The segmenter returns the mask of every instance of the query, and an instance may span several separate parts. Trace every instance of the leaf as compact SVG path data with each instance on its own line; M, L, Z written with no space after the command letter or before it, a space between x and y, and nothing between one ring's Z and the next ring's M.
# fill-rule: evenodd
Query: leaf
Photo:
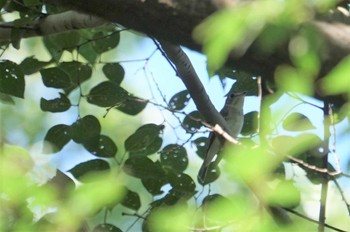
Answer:
M280 181L276 186L269 191L268 200L269 204L273 205L274 206L280 206L288 208L294 208L301 204L300 203L301 198L299 189L294 185L292 181L284 180L285 181Z
M72 168L73 169L68 170L74 177L80 181L85 181L84 178L88 174L92 174L92 173L96 174L102 172L104 172L111 169L110 168L109 164L105 161L100 159L93 159L95 160L90 160L79 164Z
M142 179L149 179L147 178L155 179L160 178L158 177L164 176L164 172L159 163L154 163L153 161L146 157L134 157L126 160L124 164L123 169L125 173L131 176Z
M228 198L218 194L212 194L214 195L209 195L204 198L202 203L201 208L207 219L208 220L214 221L217 223L225 223L230 220L231 220L233 212L237 212L239 206L237 206L237 202L233 202L232 200Z
M234 88L233 88L235 92L240 92L244 91L246 92L246 96L258 96L258 84L257 77L256 77L251 74L241 71L235 71L233 74L233 75L237 80L238 81L234 83Z
M91 78L92 74L92 70L90 66L91 65L84 64L76 61L72 61L70 62L63 62L58 65L58 68L60 68L66 72L69 76L70 78L71 84L72 85L67 88L63 90L68 94L73 90L84 82Z
M51 62L40 61L32 56L33 57L28 57L23 60L20 64L20 66L22 69L24 74L26 75L30 75L35 73L39 71L44 67L50 64Z
M54 112L63 112L69 109L71 105L70 101L65 94L61 93L59 93L60 95L60 97L52 100L47 100L43 98L41 98L40 102L40 106L41 110L45 111Z
M7 94L8 94L15 97L24 98L24 94L25 84L24 75L20 67L15 63L11 61L5 60L4 61L0 61L0 92Z
M80 46L78 50L79 54L83 56L89 63L89 64L93 64L95 63L98 56L98 55L94 49L92 47L91 43L87 43L89 44L85 44L82 46ZM80 30L83 31L85 30Z
M115 108L120 111L126 114L131 115L136 115L142 111L146 106L148 102L144 100L132 96L128 96L127 98L116 107Z
M48 37L50 41L54 46L57 50L66 50L71 52L75 49L76 49L79 43L80 37L80 36L79 32L75 31L70 31L64 33L52 35L48 36Z
M252 111L244 115L244 122L242 130L241 129L241 134L244 136L252 135L257 133L259 128L258 127L258 122L259 112L255 111Z
M150 155L156 153L161 147L163 140L162 138L158 137L156 137L152 143L143 149L136 151L130 152L129 156L131 157L144 156Z
M186 116L182 123L182 127L185 129L187 133L194 133L198 131L203 125L201 121L203 120L202 116L201 115L198 111L194 111L187 115Z
M298 113L293 113L289 115L288 116L283 122L283 128L290 131L302 131L307 130L316 129L311 122L305 115Z
M97 141L92 141L88 143L85 143L84 146L90 153L96 156L101 157L110 158L115 156L117 152L117 147L113 141L110 137L104 135L100 135L100 136Z
M100 224L94 227L93 232L121 232L123 231L119 228L111 224L105 223L104 224Z
M177 144L170 144L165 147L160 153L160 161L162 165L168 169L171 169L176 172L179 173L183 172L187 167L188 165L188 156L185 148Z
M42 4L41 0L23 0L23 4L26 6L30 6L28 7L33 6L42 5Z
M61 69L56 67L52 67L54 68L41 69L40 71L44 85L47 87L59 88L61 89L70 87L72 84L72 83L68 74Z
M50 36L42 36L43 42L46 48L50 54L54 61L59 62L60 59L63 53L63 50L56 47L54 43L53 43L49 37Z
M127 138L124 144L125 145L125 149L130 152L136 152L145 149L153 143L155 139L159 136L164 127L163 125L149 124L145 124L136 130L136 132Z
M118 85L112 82L108 81L99 84L91 89L89 95L87 96L87 100L89 103L97 105L103 107L109 107L114 106L124 101L128 96L128 92Z
M141 202L139 194L130 190L127 190L127 192L121 204L126 207L132 209L136 211L137 210L141 207Z
M142 178L141 180L143 185L149 193L151 193L153 196L162 194L164 193L161 189L166 183L167 185L167 178L163 177L165 176L160 176L157 178Z
M172 110L180 110L184 109L187 105L189 101L191 98L189 93L188 90L184 90L174 95L170 100L168 104L169 108Z
M70 134L70 127L67 125L62 124L58 124L50 128L47 133L44 139L44 141L50 143L52 146L50 150L45 149L45 146L44 149L44 153L57 152L61 150L70 140L71 139Z
M101 127L101 126L97 118L91 115L88 115L84 117L79 119L74 123L71 125L70 130L71 138L72 138L74 142L78 143L87 144L91 142L97 141L95 140L100 137Z
M119 43L120 38L119 31L115 31L108 35L107 35L102 32L99 32L94 35L92 39L92 46L97 53L100 54L110 50L116 47Z
M104 74L108 79L114 83L118 84L119 85L122 81L124 77L125 73L125 72L122 66L118 63L109 63L105 65L104 65L102 69L102 70Z
M172 191L174 191L175 194L182 197L186 196L187 197L190 195L191 198L195 192L196 185L192 178L188 175L183 173L179 174L173 175L170 175L169 179L170 183L173 188Z
M170 179L170 184L171 184L173 188L162 198L151 203L152 207L155 207L163 205L174 205L180 200L184 200L186 201L192 197L193 197L196 192L195 189L196 186L194 182L191 177L185 174L181 173L182 174L171 175L169 179Z
M20 49L20 42L22 38L24 33L23 30L21 30L15 27L14 26L11 30L11 34L10 39L12 47L18 50ZM18 23L18 26L22 25L16 21L18 21L19 20L15 20L15 26Z

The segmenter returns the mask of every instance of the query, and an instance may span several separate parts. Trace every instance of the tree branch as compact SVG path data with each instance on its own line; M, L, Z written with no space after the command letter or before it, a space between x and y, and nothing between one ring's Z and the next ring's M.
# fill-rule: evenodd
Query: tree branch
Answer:
M330 106L328 102L324 100L324 106L323 110L324 116L324 135L323 148L322 167L323 168L327 170L328 168L328 164L329 142L330 133L329 128L330 125L329 120L329 116ZM327 174L323 174L322 176L321 193L320 205L319 220L319 224L318 231L320 232L324 232L325 228L326 214L326 207L328 191L328 187L329 179Z
M190 94L198 110L202 115L205 119L205 120L213 125L219 124L228 134L232 135L231 131L228 126L226 121L214 106L211 101L205 90L203 85L201 82L188 57L179 46L173 45L169 43L164 41L160 41L161 46L167 56L170 60L175 66L177 71L177 75L180 77Z
M69 31L97 27L107 23L104 19L94 16L76 12L77 11L68 11L61 13L52 15L48 15L47 17L37 19L27 24L18 26L14 22L4 23L0 24L0 41L11 41L11 34L13 29L20 30L20 34L22 35L22 38L26 38L38 36L42 36L61 33Z

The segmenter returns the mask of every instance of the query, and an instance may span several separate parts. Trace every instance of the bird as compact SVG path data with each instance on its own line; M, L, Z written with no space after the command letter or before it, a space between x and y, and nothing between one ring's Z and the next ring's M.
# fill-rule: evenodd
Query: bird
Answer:
M233 86L226 96L227 96L224 106L220 112L220 113L226 121L231 133L230 136L237 138L243 126L244 120L243 110L244 100L246 92L235 92ZM198 174L198 179L200 184L204 185L207 177L208 171L217 165L221 159L219 154L221 150L225 143L225 139L220 135L214 132L210 132L208 139L208 142L205 155L204 156L204 160Z

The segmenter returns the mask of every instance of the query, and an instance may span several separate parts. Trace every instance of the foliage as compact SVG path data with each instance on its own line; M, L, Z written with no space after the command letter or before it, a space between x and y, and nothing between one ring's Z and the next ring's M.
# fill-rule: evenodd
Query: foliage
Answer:
M39 56L23 57L21 64L4 58L0 63L0 104L13 103L34 93L27 87L33 74L39 75L45 90L56 91L58 98L41 97L39 106L42 112L66 115L74 114L74 121L70 123L54 122L41 137L44 144L43 153L51 157L55 153L60 157L73 142L91 155L89 159L75 163L73 167L63 172L59 170L53 178L42 185L37 184L30 174L35 165L26 150L6 144L8 134L2 135L0 153L2 166L0 178L5 181L2 185L0 223L0 231L72 231L85 230L89 226L94 231L133 231L135 227L122 228L123 221L142 219L140 225L143 231L219 231L223 229L242 231L286 231L315 230L317 223L308 222L309 217L292 217L295 223L289 224L284 215L275 212L284 208L293 215L306 214L305 206L309 191L316 195L320 193L320 205L326 204L327 196L312 189L316 186L324 187L335 182L337 194L343 200L342 205L350 211L340 180L348 176L341 171L335 152L330 152L329 145L336 139L329 132L345 119L349 120L348 101L339 109L332 109L332 101L325 100L322 105L313 99L314 95L313 86L320 67L317 47L311 30L306 29L292 36L290 55L294 65L277 67L275 83L266 83L273 93L262 96L261 78L238 70L220 69L226 58L227 52L233 48L241 55L255 40L267 51L277 49L275 34L288 34L299 24L308 20L310 14L323 11L332 5L327 1L307 1L300 5L298 1L259 1L253 4L247 4L215 14L197 28L193 35L204 44L204 51L208 57L209 73L217 73L221 78L234 79L236 91L246 91L248 97L259 99L261 107L246 113L240 140L242 145L226 145L222 152L225 160L217 169L214 177L210 176L203 187L199 185L191 169L195 161L194 152L202 159L205 152L207 140L201 133L207 125L199 112L190 108L191 99L187 90L177 91L164 105L134 95L124 83L126 72L122 62L103 62L101 57L118 48L122 29L109 25L89 30L81 30L42 37L42 43L50 55L48 61L40 60ZM102 118L94 109L99 108L106 110L106 118L111 111L118 111L134 118L150 106L169 112L168 116L177 119L179 127L175 130L167 117L163 122L146 123L135 128L129 127L125 138L105 133L107 129ZM339 94L349 95L349 82L346 78L349 67L348 57L338 65L320 83L328 95ZM8 12L17 12L20 25L36 18L43 2L35 0L23 0L0 5ZM185 132L184 140L170 141L165 132L170 129L175 134ZM20 38L14 26L11 43L14 48L20 48ZM49 14L60 12L60 8L45 6ZM122 211L123 219L115 219L107 215ZM345 209L335 215L344 220L348 219ZM315 113L324 118L323 124L317 125ZM302 105L312 112L311 116L297 107ZM337 162L328 161L328 153L333 153ZM90 107L88 113L83 114L83 103ZM300 51L298 43L302 43L308 48L304 51ZM213 193L211 188L206 192L207 185L214 186ZM4 44L4 50L8 49L9 44ZM96 70L102 66L102 73ZM346 224L339 222L340 227Z

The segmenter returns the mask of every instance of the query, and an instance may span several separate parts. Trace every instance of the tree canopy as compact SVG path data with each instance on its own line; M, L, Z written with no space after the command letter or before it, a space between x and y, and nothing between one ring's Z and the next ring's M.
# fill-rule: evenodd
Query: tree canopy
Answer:
M349 179L349 149L343 147L349 136L349 71L350 37L349 2L329 0L309 1L251 0L103 0L5 0L0 2L1 11L0 36L1 49L0 72L1 133L0 138L1 169L0 231L261 231L349 231L350 218ZM207 92L210 87L196 71L191 59L184 51L184 47L205 55L207 68L205 72L211 80L218 79L224 90L233 87L236 92L246 91L244 123L240 136L232 139L229 125L219 112L219 108ZM197 173L208 144L208 131L227 140L221 154L224 160L210 171L204 184L197 181ZM142 50L143 58L128 56L133 50ZM146 82L129 81L141 72ZM185 87L172 86L173 78L182 83ZM168 65L167 74L155 73ZM151 95L145 94L147 84L151 90Z

